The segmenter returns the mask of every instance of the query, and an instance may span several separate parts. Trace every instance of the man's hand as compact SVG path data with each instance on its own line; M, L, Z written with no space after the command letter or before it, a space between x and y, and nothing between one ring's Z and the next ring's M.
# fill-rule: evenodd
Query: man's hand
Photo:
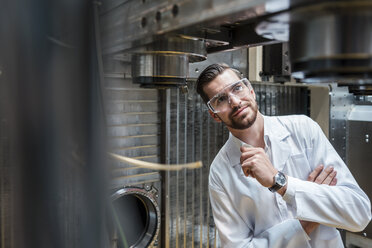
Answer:
M313 172L310 173L307 180L311 182L314 182L318 184L326 184L332 186L336 185L337 181L336 174L337 176L337 172L334 170L333 166L329 166L324 170L323 171L324 166L322 165L320 165L316 167Z
M314 182L320 184L326 184L332 186L336 185L337 181L336 174L338 173L334 170L333 166L329 166L325 169L323 170L324 166L322 165L318 165L314 170L314 171L310 173L307 180L311 182ZM308 235L313 231L319 226L319 223L301 220L300 221L300 222L303 228Z
M248 147L241 147L242 154L240 160L243 171L246 176L251 176L257 180L262 186L267 187L271 187L274 183L274 176L277 174L278 170L274 168L269 159L262 148Z

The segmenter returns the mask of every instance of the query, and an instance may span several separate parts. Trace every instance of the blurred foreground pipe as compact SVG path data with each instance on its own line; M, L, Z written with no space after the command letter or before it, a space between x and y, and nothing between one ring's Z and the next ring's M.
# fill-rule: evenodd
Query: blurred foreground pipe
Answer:
M105 193L103 150L104 136L103 116L99 110L100 105L97 101L98 89L96 76L91 69L96 64L91 42L92 5L90 1L82 0L28 1L6 0L0 11L0 69L0 116L3 123L0 138L4 138L0 144L1 156L0 167L2 171L8 171L9 178L1 177L1 247L7 247L68 248L81 247L103 247L103 232Z

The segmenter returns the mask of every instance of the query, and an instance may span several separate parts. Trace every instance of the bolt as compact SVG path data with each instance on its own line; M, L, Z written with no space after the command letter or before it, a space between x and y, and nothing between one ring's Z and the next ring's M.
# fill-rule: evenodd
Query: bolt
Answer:
M180 86L180 89L183 94L187 94L188 93L188 89L187 85L183 85L185 86Z
M179 8L178 5L175 4L172 9L172 13L175 18L177 16L179 12Z
M160 196L157 194L154 196L157 198Z
M149 185L145 185L145 188L148 192L150 190L150 186Z
M144 16L141 20L141 26L144 28L146 26L147 22L146 16L145 18Z
M161 12L157 11L156 13L156 17L155 18L158 23L161 19Z
M369 134L367 134L365 136L367 140L369 138Z

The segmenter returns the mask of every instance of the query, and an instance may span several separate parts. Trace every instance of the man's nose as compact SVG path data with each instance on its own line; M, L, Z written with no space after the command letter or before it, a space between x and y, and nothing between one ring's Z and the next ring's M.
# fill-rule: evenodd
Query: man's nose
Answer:
M229 94L229 103L231 107L235 107L240 105L241 99L238 97L232 94Z

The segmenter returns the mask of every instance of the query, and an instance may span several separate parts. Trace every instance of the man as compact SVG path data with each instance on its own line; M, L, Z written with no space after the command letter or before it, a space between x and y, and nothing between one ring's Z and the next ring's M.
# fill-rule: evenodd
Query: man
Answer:
M318 125L306 116L291 116L271 117L263 116L258 110L255 93L247 79L242 79L239 73L225 65L212 64L202 72L197 81L197 91L207 104L211 115L217 122L223 122L230 132L229 139L216 156L210 168L209 189L214 218L223 247L292 247L296 248L303 247L344 247L340 235L336 228L340 228L355 232L363 230L371 219L371 208L369 199L359 187L347 167L326 138Z

